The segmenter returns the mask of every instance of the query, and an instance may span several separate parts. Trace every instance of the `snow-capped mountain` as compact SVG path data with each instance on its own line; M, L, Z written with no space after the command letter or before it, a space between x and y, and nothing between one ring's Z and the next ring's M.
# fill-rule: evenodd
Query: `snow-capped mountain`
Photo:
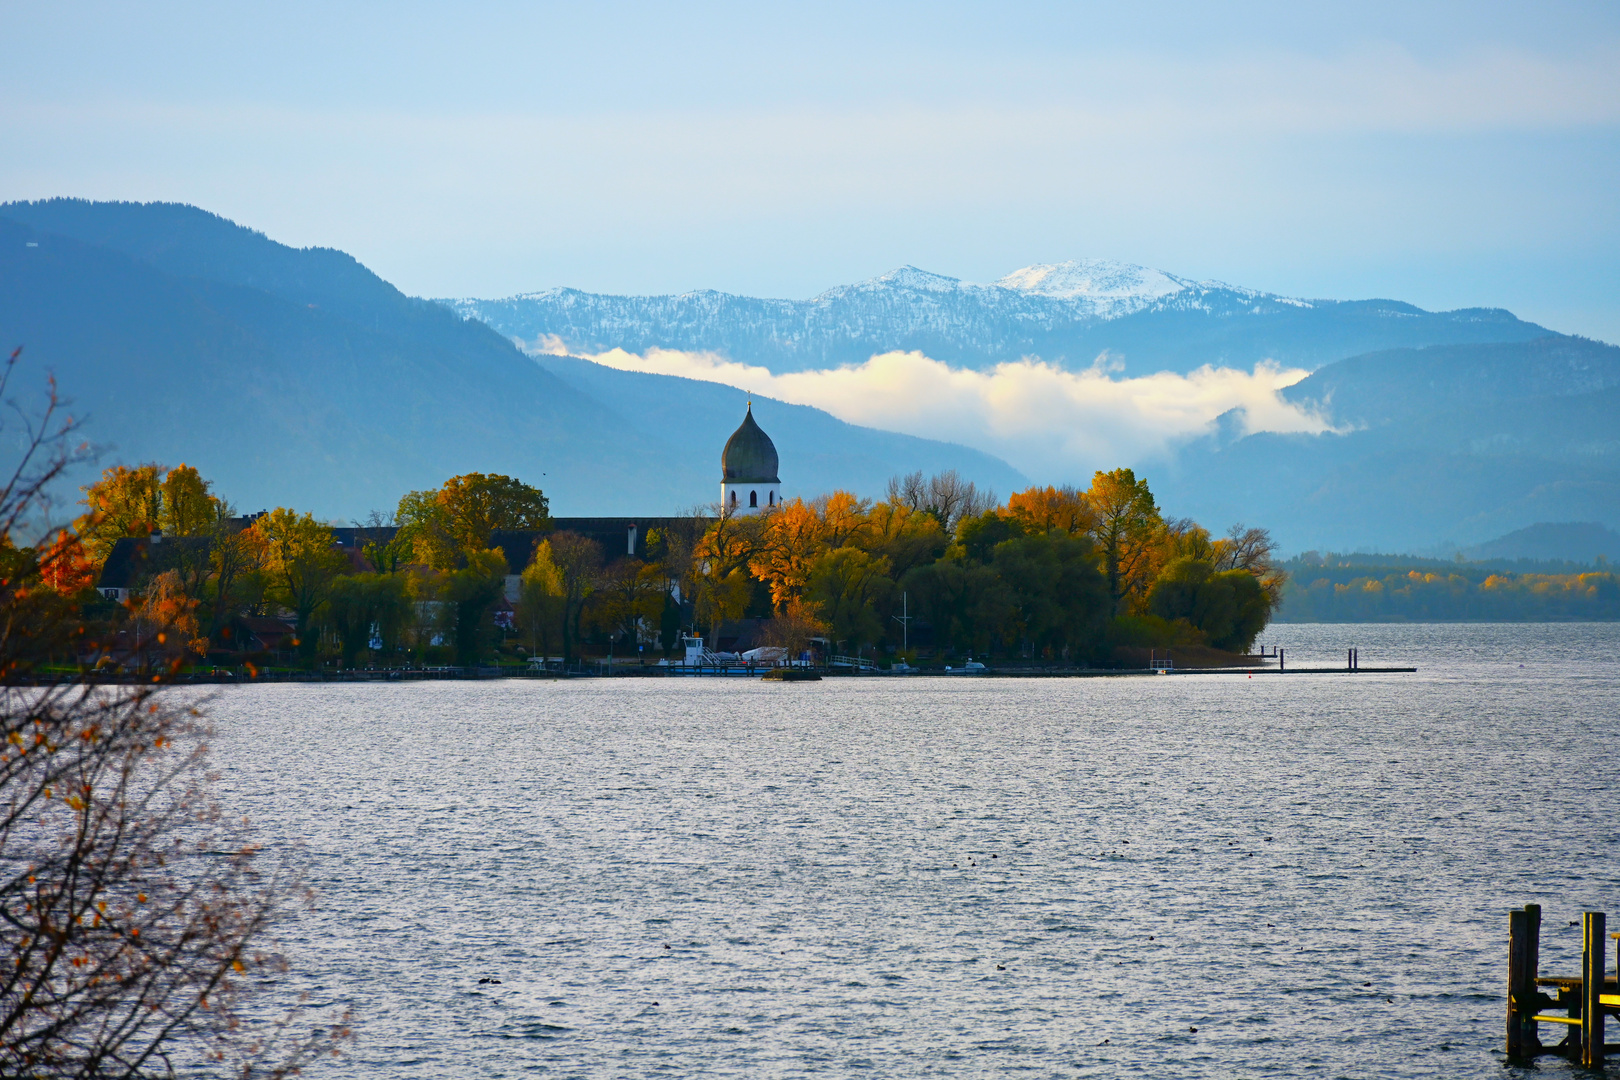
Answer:
M1549 332L1494 308L1433 313L1396 301L1299 300L1211 281L1199 282L1135 264L1088 260L1026 266L990 284L977 284L907 266L859 283L834 287L808 300L762 299L707 290L676 295L634 297L594 294L562 287L498 300L441 300L467 318L477 318L534 352L596 353L619 347L638 354L652 347L715 352L780 373L862 362L877 352L915 349L953 365L981 368L1030 356L1082 369L1104 354L1134 373L1193 370L1206 364L1248 367L1265 359L1312 368L1333 360L1381 348L1536 338Z

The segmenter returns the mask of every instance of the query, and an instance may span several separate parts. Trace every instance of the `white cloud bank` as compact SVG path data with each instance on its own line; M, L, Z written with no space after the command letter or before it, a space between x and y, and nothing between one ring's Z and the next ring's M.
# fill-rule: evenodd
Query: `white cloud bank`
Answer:
M1187 375L1166 372L1135 378L1116 377L1103 357L1088 370L1074 372L1031 358L981 371L955 368L918 352L891 352L873 356L863 364L779 375L711 353L653 349L639 355L616 349L587 358L617 369L677 376L720 383L788 402L818 407L847 422L924 437L953 441L996 454L1039 483L1085 483L1093 470L1162 459L1179 443L1210 431L1217 417L1236 408L1243 412L1242 432L1324 432L1332 427L1324 417L1285 401L1278 392L1309 373L1262 362L1251 371L1207 366Z

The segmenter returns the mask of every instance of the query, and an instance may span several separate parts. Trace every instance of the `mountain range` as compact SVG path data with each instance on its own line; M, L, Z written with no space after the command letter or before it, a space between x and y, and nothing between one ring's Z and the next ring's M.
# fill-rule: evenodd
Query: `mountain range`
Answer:
M1249 432L1245 414L1230 413L1165 457L1135 462L1166 510L1220 528L1238 521L1269 526L1286 549L1415 551L1470 547L1541 522L1620 527L1620 348L1538 327L1494 308L1432 313L1395 301L1299 301L1122 264L1093 262L1030 266L987 286L905 269L802 302L699 293L676 297L608 297L561 289L499 301L430 301L406 296L341 251L291 248L189 205L50 201L0 205L0 343L22 345L27 363L13 396L53 371L108 461L193 463L244 510L287 504L343 521L393 506L400 494L466 471L507 472L545 488L558 514L665 514L712 500L719 450L741 416L747 395L726 385L618 370L560 353L657 347L707 350L784 371L862 360L879 351L916 348L959 366L982 367L1029 354L1085 368L1102 353L1136 373L1272 360L1312 371L1282 397L1327 419L1331 430L1315 435ZM1005 495L1029 480L997 457L968 447L851 425L817 409L754 397L756 414L781 451L785 491L810 495L841 486L875 496L891 474L951 468ZM1085 484L1082 475L1038 479Z
M1206 365L1249 368L1263 360L1309 369L1358 353L1397 347L1529 340L1551 332L1498 309L1467 309L1436 313L1394 300L1301 300L1215 282L1198 282L1142 266L1094 260L1029 266L983 286L907 266L861 283L836 287L808 300L763 299L710 291L660 296L613 296L560 288L495 300L443 300L448 307L490 326L534 352L600 353L617 347L638 354L653 348L714 352L779 374L863 362L875 353L914 349L953 366L980 369L1032 356L1073 369L1087 368L1102 355L1129 374L1191 371Z
M503 472L543 487L559 515L666 514L718 498L719 451L744 414L745 394L715 384L665 378L656 394L638 396L638 380L626 375L614 386L554 373L486 326L425 300L407 297L341 251L287 247L200 209L176 204L97 203L65 199L0 205L0 341L23 347L24 366L9 391L23 399L52 372L107 462L191 463L243 510L286 504L342 521L393 508L402 494L468 471ZM788 484L836 484L873 495L898 471L953 469L1005 492L1025 479L999 459L961 446L852 426L813 409L755 398L756 417L777 442Z
M1154 487L1166 502L1199 519L1266 522L1289 549L1404 551L1466 548L1536 523L1585 522L1620 526L1620 347L1573 336L1550 335L1530 341L1387 350L1337 361L1283 391L1284 398L1330 415L1340 430L1320 435L1258 433L1241 436L1240 418L1224 416L1214 432L1180 448L1172 464L1158 473ZM1566 554L1543 557L1576 558L1586 541L1568 541Z

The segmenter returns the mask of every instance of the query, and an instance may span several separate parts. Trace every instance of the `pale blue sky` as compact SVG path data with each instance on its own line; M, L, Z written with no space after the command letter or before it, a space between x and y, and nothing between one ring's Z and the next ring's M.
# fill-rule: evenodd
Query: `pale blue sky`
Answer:
M626 293L712 288L799 297L906 264L985 281L1031 262L1105 256L1305 297L1393 296L1436 308L1493 304L1565 331L1620 340L1620 4L1362 3L1336 6L1158 4L1145 16L1116 4L545 5L541 4L24 4L0 0L6 80L0 100L0 199L64 196L191 201L291 243L342 247L412 294L496 296L559 285Z

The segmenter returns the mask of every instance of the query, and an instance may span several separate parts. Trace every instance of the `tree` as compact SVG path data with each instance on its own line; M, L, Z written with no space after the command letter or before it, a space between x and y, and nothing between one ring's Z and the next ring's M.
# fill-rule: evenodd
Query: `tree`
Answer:
M491 615L492 606L502 597L507 569L504 554L498 549L468 552L464 568L450 572L442 595L449 603L448 610L453 617L452 638L458 664L464 667L476 666L490 645L495 627Z
M212 529L221 508L220 500L210 493L211 484L203 479L196 469L183 463L166 474L160 486L160 519L162 530L168 536L192 536L205 535Z
M251 528L263 541L266 555L265 566L272 589L272 598L295 615L295 637L303 656L313 657L317 641L312 631L312 617L328 597L334 582L347 566L345 558L335 548L335 539L330 527L315 521L308 513L300 515L292 510L279 507L255 521Z
M339 577L333 583L327 606L327 617L340 642L340 666L352 668L360 651L371 647L374 633L380 639L382 651L391 651L398 646L400 633L409 618L409 597L404 577L393 574L362 573Z
M633 558L619 559L605 570L599 582L595 619L598 626L617 639L628 639L633 643L640 643L646 629L656 625L662 611L666 594L665 581L661 569Z
M802 596L807 580L810 564L825 546L821 521L814 508L797 498L780 505L776 511L762 516L763 528L748 565L756 577L767 584L773 605L779 613L789 601Z
M821 540L828 548L838 548L850 543L859 546L869 527L868 514L872 505L870 501L861 499L846 491L836 490L830 495L817 498L811 505L819 518Z
M280 1056L262 1040L263 1026L246 1020L249 995L283 965L259 948L266 931L303 893L291 875L268 866L212 797L204 721L159 682L126 688L73 684L16 687L16 679L57 642L80 638L78 606L42 583L56 546L21 550L11 544L12 529L33 515L44 490L79 453L70 444L75 428L51 422L58 403L53 390L43 416L23 426L21 464L0 487L0 769L0 950L8 958L0 975L0 1076L157 1078L181 1071L284 1078L312 1054L347 1036L341 1025L292 1039ZM163 642L177 659L185 636L183 628ZM148 598L147 619L161 614Z
M890 500L876 504L867 514L867 527L857 545L871 554L889 559L894 577L898 581L915 567L935 561L943 555L949 545L949 538L937 518L930 514L908 508L904 503Z
M858 645L878 642L884 635L883 613L892 606L896 590L888 560L854 548L843 547L826 552L815 560L809 569L805 598L827 624L835 641L848 641Z
M1097 471L1085 498L1097 519L1094 534L1116 613L1123 613L1128 602L1142 596L1153 580L1149 573L1162 527L1160 514L1145 480L1138 480L1131 469L1123 468L1107 472Z
M553 635L563 633L564 602L565 590L562 572L554 560L550 540L540 540L529 564L522 573L519 598L516 611L516 623L521 632L528 633L531 654L545 656L550 654Z
M408 550L410 561L439 570L454 570L460 553L447 516L435 490L408 492L402 497L397 508L398 531L386 550L378 553L384 562L389 560ZM373 565L381 566L374 560Z
M103 471L101 479L81 489L86 512L74 521L74 529L97 566L103 565L117 540L127 537L148 536L161 527L162 509L161 479L164 468L156 463L132 467L115 465Z
M979 563L989 562L994 548L1004 541L1024 535L1024 526L1021 519L989 511L980 515L962 520L957 531L957 543L968 558Z
M1009 497L1005 511L1007 516L1019 520L1027 534L1045 533L1056 530L1074 534L1090 533L1097 524L1096 514L1083 492L1069 485L1059 488L1049 486L1045 488L1032 487Z
M355 523L360 530L359 540L363 557L377 573L395 574L408 564L413 554L413 541L408 529L400 528L397 517L373 510L364 524Z
M978 515L996 505L997 500L992 492L978 490L974 484L965 480L954 470L947 470L925 479L920 471L906 476L891 478L888 484L887 500L912 511L933 514L946 532L953 533L961 519Z
M915 610L932 624L936 641L960 652L988 654L996 640L1004 640L1014 611L1007 586L992 568L949 555L943 559L912 571L904 581L905 588L916 600Z
M93 587L98 575L97 568L79 537L70 530L60 529L37 558L42 581L59 594L71 596Z
M749 606L753 593L752 581L745 569L739 567L722 576L717 571L701 578L694 602L694 618L699 625L707 627L711 633L717 630L722 622L742 618Z
M1233 652L1246 652L1270 619L1272 600L1256 575L1245 569L1216 570L1210 562L1190 557L1184 557L1169 564L1154 583L1147 597L1149 611L1162 618L1183 620L1199 630L1213 647Z
M992 551L991 564L1009 592L1015 632L1030 643L1037 654L1048 653L1056 657L1072 658L1075 652L1089 652L1100 642L1102 630L1112 610L1106 583L1096 564L1094 545L1089 536L1056 530L1032 536L1015 537L999 543Z
M810 649L813 639L826 633L828 626L820 618L811 604L799 597L793 597L786 602L776 615L764 624L761 634L762 644L783 649L789 659L797 659Z
M602 558L600 546L594 540L569 532L559 532L550 537L551 557L557 569L562 588L562 641L565 666L573 661L586 603L595 591Z

